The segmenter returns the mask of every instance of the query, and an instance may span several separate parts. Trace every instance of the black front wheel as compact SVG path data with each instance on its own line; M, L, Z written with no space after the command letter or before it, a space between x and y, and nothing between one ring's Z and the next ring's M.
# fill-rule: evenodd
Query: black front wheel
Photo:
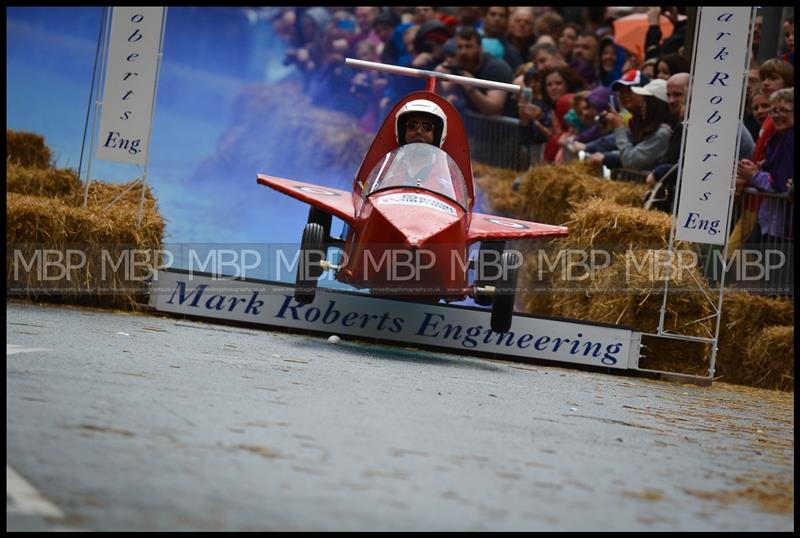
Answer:
M491 315L491 325L492 331L499 333L505 333L509 331L511 327L513 317L518 269L520 265L520 255L516 252L507 251L502 253L501 264L501 272L500 279L497 285L493 301Z
M488 306L492 304L494 297L490 294L481 293L478 289L487 286L500 286L501 266L502 254L505 248L505 241L485 241L481 243L475 262L475 284L476 292L473 298L477 304L483 306Z
M317 223L309 222L304 229L299 255L295 290L294 295L296 301L301 304L310 304L314 299L318 280L324 271L321 264L325 256L324 243L326 238L323 226Z
M321 225L323 229L324 241L327 242L330 236L332 225L332 215L319 208L310 205L307 223L315 223Z

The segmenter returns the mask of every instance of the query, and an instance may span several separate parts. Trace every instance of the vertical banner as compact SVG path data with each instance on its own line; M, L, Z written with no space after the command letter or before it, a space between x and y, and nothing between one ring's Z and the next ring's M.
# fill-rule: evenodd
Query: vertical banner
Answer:
M752 7L699 7L698 12L698 25L684 143L684 152L680 177L680 191L676 221L676 239L722 246L726 243L730 200L736 167L743 96L749 59L748 46Z
M146 164L148 148L162 27L165 7L113 7L103 97L102 117L98 141L97 158L107 160L137 164Z

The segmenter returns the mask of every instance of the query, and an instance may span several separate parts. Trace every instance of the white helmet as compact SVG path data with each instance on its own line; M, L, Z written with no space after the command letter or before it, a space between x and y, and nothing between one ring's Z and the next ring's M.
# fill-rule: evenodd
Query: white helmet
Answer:
M397 143L401 145L404 138L407 118L403 117L412 113L424 113L430 115L434 122L434 134L433 143L441 148L443 146L447 133L447 119L443 110L436 104L431 101L424 99L416 99L407 103L397 112L396 117L395 131Z

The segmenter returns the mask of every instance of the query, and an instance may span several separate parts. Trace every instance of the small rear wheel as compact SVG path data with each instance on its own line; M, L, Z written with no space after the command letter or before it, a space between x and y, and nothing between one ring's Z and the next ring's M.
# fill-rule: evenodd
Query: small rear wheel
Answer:
M491 317L491 325L492 331L499 333L505 333L509 331L511 327L514 309L516 285L520 263L520 257L517 252L507 251L502 253L501 263L502 271L499 282L497 286L492 306Z
M294 296L296 301L301 304L308 304L314 301L318 278L324 273L321 263L325 257L324 243L325 239L325 233L321 224L310 222L304 228L299 255L297 274Z

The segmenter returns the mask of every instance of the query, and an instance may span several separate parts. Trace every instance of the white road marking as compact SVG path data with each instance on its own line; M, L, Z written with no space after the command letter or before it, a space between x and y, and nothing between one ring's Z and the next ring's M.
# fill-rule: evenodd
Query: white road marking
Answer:
M7 464L7 513L16 513L30 515L36 515L59 518L63 518L64 515L59 508L40 494L39 491ZM9 502L13 500L13 505Z
M7 344L7 356L19 353L29 352L44 351L50 351L50 349L42 348L28 348L18 345L11 344Z

